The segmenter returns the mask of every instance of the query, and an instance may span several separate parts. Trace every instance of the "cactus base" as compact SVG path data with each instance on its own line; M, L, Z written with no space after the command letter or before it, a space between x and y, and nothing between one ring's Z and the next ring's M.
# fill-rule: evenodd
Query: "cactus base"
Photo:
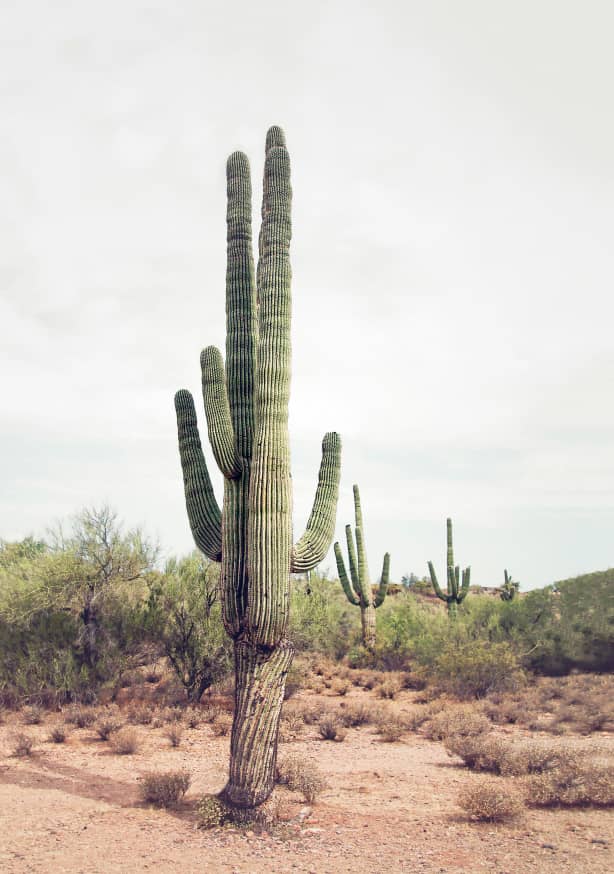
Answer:
M267 799L274 788L277 749L277 737L284 695L286 678L295 651L288 641L283 641L274 649L259 647L244 641L240 641L235 644L235 711L232 729L230 771L228 782L220 795L220 800L231 808L248 809L257 807Z

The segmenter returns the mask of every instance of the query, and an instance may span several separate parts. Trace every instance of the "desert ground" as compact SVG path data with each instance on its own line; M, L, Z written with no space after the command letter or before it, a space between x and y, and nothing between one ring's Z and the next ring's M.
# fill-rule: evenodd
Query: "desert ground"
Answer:
M215 726L228 720L229 697L206 695L190 720L182 719L178 745L173 747L167 735L173 712L145 699L136 705L127 698L104 711L124 720L131 716L138 747L132 755L120 755L98 735L93 724L80 728L63 712L43 712L39 723L23 725L28 716L22 712L7 712L0 727L0 870L9 874L36 872L73 874L153 871L189 873L207 871L228 874L292 874L296 872L370 874L382 872L489 872L504 874L531 872L590 872L608 874L614 869L614 822L608 808L528 808L511 823L475 822L457 804L459 789L483 779L424 732L424 725L405 730L399 739L387 743L374 723L348 728L342 741L322 740L313 714L344 711L365 705L375 720L408 719L426 705L420 692L403 688L392 700L381 700L375 690L352 685L339 696L334 677L325 688L299 690L285 705L288 716L281 731L280 762L297 755L318 765L327 784L312 804L283 785L275 788L276 823L269 826L200 828L197 800L222 788L227 770L229 736ZM147 772L187 770L192 782L183 800L174 809L159 809L141 800L140 783ZM610 757L613 751L611 734L599 731L584 737L571 734L566 740L593 749L596 755ZM516 740L543 735L544 743L559 742L550 735L506 724L493 727L497 733ZM16 739L22 732L34 741L29 755L15 755ZM67 730L62 744L49 740L53 728ZM444 701L438 709L456 706Z

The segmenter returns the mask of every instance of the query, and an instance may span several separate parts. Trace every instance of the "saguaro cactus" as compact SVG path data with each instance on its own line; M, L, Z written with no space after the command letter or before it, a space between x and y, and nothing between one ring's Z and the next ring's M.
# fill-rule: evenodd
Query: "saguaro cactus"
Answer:
M345 525L350 573L350 580L347 574L339 542L334 543L334 549L339 577L345 593L350 603L360 607L361 613L363 645L372 651L376 641L376 622L375 609L379 607L385 599L389 577L390 554L386 553L384 557L381 579L377 592L374 597L370 582L365 550L363 520L358 485L353 486L355 514L355 544L351 525Z
M517 581L513 581L510 573L509 576L506 568L504 571L504 583L500 591L500 598L504 601L513 601L519 590L519 584Z
M465 598L468 593L470 584L470 566L463 570L461 580L460 567L454 565L452 526L452 520L447 518L447 557L446 561L447 573L447 592L443 592L438 582L433 563L429 561L428 566L432 585L436 595L447 604L449 617L456 617L457 607Z
M288 424L290 373L291 270L289 259L291 232L290 162L282 129L273 126L267 133L258 267L255 277L251 241L251 184L248 160L242 152L232 153L227 163L226 367L216 347L205 348L201 355L203 398L210 442L217 463L224 476L224 497L221 512L215 498L201 447L192 395L183 389L175 396L180 452L189 521L197 546L210 558L221 562L220 587L224 625L234 644L235 672L235 708L231 740L229 779L219 799L232 810L255 808L267 799L274 785L278 729L286 677L294 653L286 635L289 615L290 572L304 572L316 566L324 557L333 538L340 469L340 437L332 432L325 435L315 501L304 535L292 546L292 500Z

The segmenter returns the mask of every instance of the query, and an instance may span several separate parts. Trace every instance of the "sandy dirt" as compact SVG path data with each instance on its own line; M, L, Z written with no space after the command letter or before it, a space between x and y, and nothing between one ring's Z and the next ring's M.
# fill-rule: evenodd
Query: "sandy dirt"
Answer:
M215 737L208 725L185 729L180 747L173 750L160 727L136 726L141 744L137 754L118 756L89 729L73 729L65 745L47 742L50 727L63 721L60 714L46 714L43 725L22 726L18 714L11 714L0 728L0 871L9 874L32 872L51 874L130 874L134 872L221 872L225 874L293 874L297 872L367 874L402 872L490 872L494 874L589 872L608 874L614 869L614 826L610 810L529 810L515 826L469 823L455 803L459 789L470 781L483 779L454 763L442 745L410 732L400 742L383 743L372 726L350 729L343 743L319 741L314 728L305 726L300 740L280 745L281 757L295 751L316 760L330 785L312 806L281 787L276 791L287 825L270 835L224 828L206 832L198 828L195 806L200 795L218 791L225 782L229 739ZM150 808L139 801L138 780L144 772L182 769L190 771L193 781L183 806L172 812ZM33 755L21 759L11 754L13 734L23 730L37 739ZM345 700L371 700L371 693L355 689ZM406 692L393 705L401 711L410 704L412 693ZM327 706L343 706L340 700L326 695L319 699Z

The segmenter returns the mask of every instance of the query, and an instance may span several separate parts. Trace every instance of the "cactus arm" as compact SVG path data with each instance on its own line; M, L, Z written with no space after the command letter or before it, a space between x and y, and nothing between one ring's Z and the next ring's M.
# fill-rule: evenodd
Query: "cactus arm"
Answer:
M257 369L258 326L254 266L252 252L252 214L250 169L247 156L240 152L235 152L229 157L226 168L227 180L227 242L226 309L227 332L226 347L226 372L230 411L234 430L236 450L241 459L251 458L254 427L254 408L255 376Z
M290 382L290 319L291 315L289 250L291 235L291 214L290 160L285 146L275 145L278 137L276 133L267 137L263 194L263 215L258 273L259 323L256 405L256 428L250 480L248 534L248 564L249 580L247 628L250 639L255 645L275 647L286 633L289 612L292 505L288 421L288 409Z
M448 573L448 593L452 600L456 601L458 597L460 578L460 569L457 565L456 567L448 567L447 571Z
M448 595L443 592L438 582L435 570L432 562L428 561L428 565L431 581L433 588L437 597L446 602L448 602Z
M360 497L359 488L357 484L353 484L355 514L356 530L356 538L358 558L358 568L360 581L366 594L371 595L370 584L370 577L366 555L364 541L364 528ZM370 602L370 597L369 598L366 603Z
M447 554L446 567L454 567L453 541L453 537L452 522L451 518L447 518L446 522L447 534Z
M340 546L337 541L334 545L334 550L339 578L348 601L355 606L360 606L360 600L354 593L349 579L346 570Z
M179 447L184 483L186 506L190 525L196 545L212 560L220 562L222 554L221 512L217 503L208 472L201 445L192 395L187 390L179 390L175 396L175 405L177 418Z
M457 596L458 603L461 603L467 595L469 591L470 583L470 567L468 567L462 571L462 582L461 586L460 591Z
M345 528L351 581L354 591L360 600L362 593L359 576L356 552L351 525L347 524Z
M292 550L291 565L291 572L305 572L313 569L323 560L328 550L334 534L340 474L340 463L341 441L339 435L330 431L325 435L322 445L322 456L316 493L312 510L304 533Z
M202 386L203 398L210 442L218 467L227 479L236 479L241 473L241 460L236 452L233 428L231 418L222 357L217 347L209 346L201 352Z
M382 604L386 596L387 588L389 580L389 576L390 556L387 552L384 557L381 578L377 593L374 600L374 607L377 608Z
M358 560L358 580L362 599L365 606L369 606L372 602L372 593L366 561L363 536L362 528L357 526L355 531Z

